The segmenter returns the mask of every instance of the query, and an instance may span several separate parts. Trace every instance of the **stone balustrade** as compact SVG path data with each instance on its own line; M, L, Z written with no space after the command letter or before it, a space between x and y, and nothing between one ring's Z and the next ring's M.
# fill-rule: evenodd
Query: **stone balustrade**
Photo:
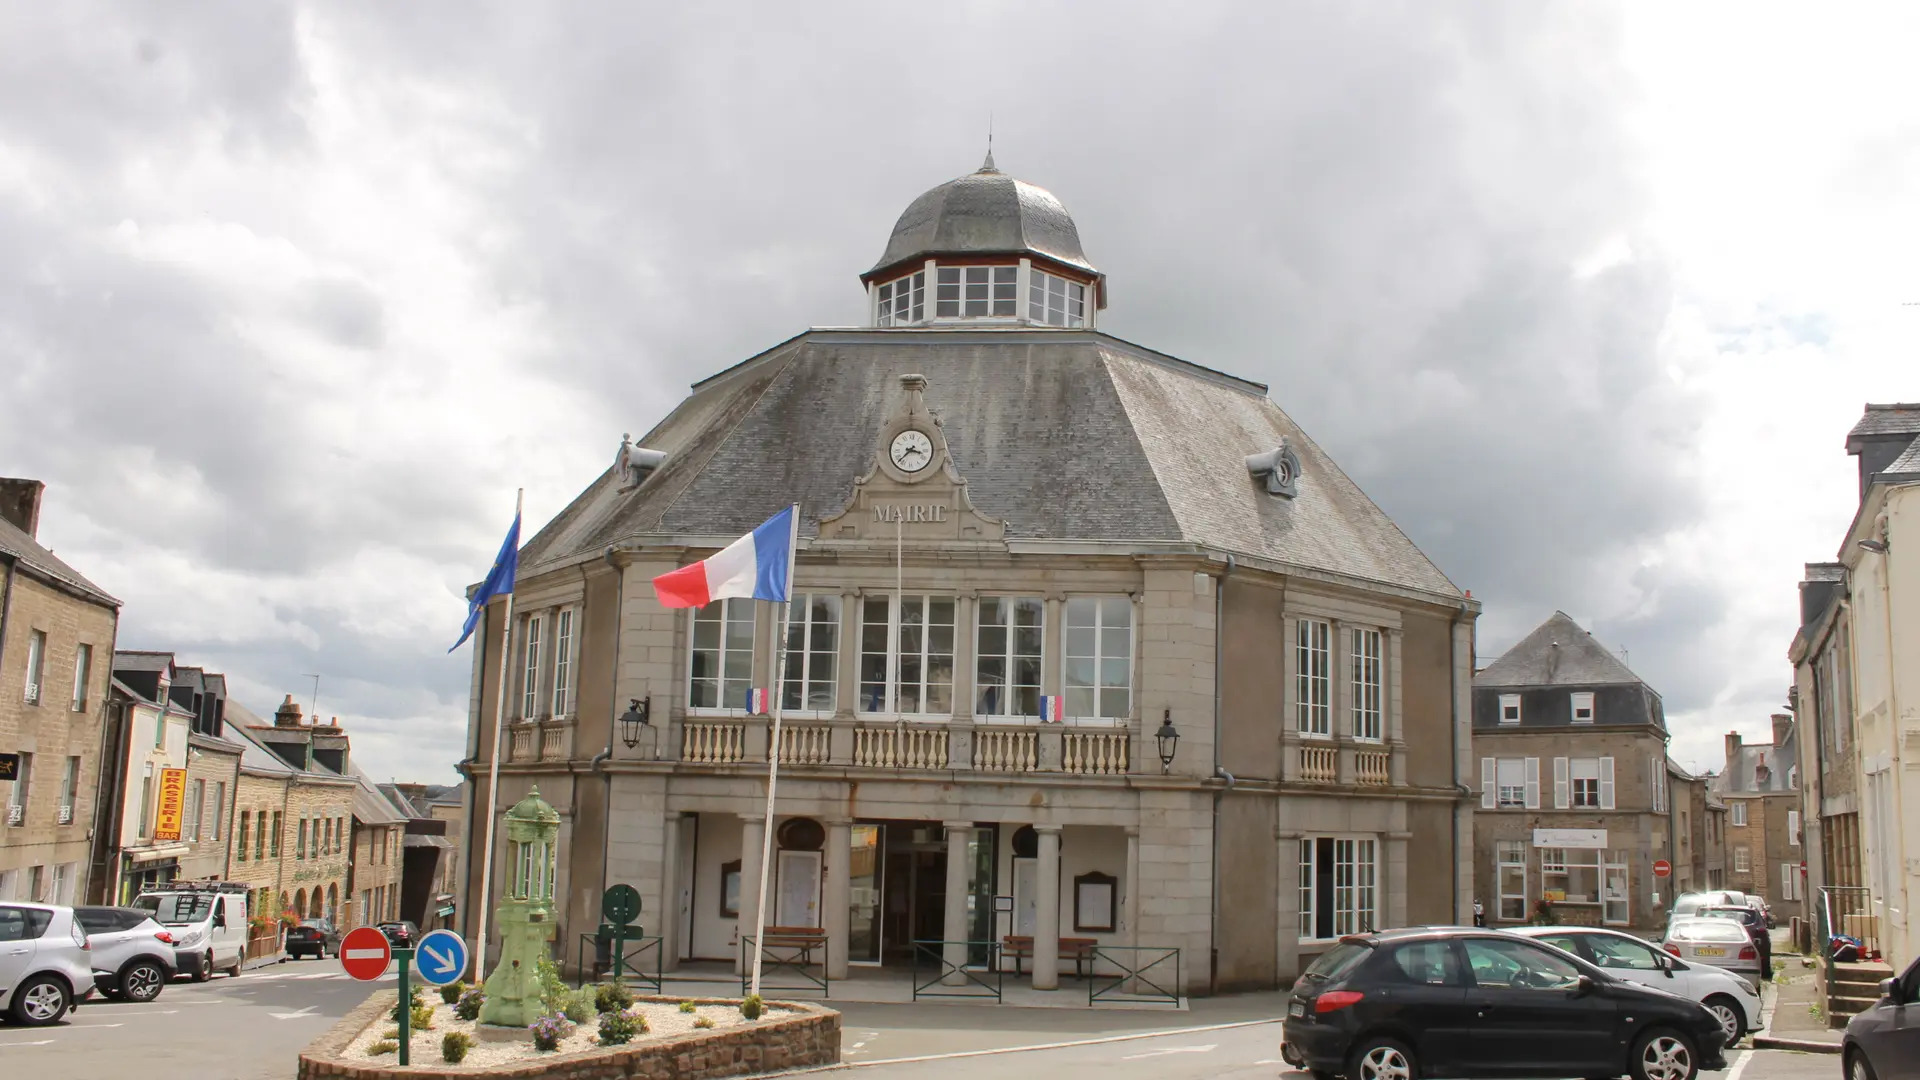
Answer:
M1355 755L1355 780L1358 784L1384 786L1391 783L1390 762L1389 751L1381 750L1358 750Z
M975 733L973 752L973 767L979 771L1006 772L1030 772L1038 769L1038 732L1030 728L978 728Z
M869 725L856 729L853 756L855 765L870 767L932 769L945 768L948 762L949 734L947 728L900 723L891 725Z
M1063 735L1061 768L1063 772L1080 774L1119 775L1127 773L1129 765L1129 737L1127 731L1084 731L1066 730Z
M831 729L828 725L810 724L801 725L782 723L779 757L781 764L814 765L826 765L831 760Z
M516 762L534 761L536 757L535 728L531 725L524 725L516 724L511 727L510 734L509 760Z
M745 756L745 724L741 722L727 722L688 721L683 724L681 761L699 764L730 764L742 761Z
M1299 779L1306 782L1333 783L1338 777L1338 750L1332 745L1309 744L1304 743L1297 746L1299 767L1298 772Z

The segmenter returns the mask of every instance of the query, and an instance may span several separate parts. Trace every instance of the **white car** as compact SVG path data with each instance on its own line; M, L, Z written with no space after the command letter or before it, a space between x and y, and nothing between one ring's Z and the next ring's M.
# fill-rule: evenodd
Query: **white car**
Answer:
M1700 1002L1718 1017L1729 1047L1760 1025L1761 999L1754 987L1738 975L1717 967L1691 963L1675 957L1640 938L1615 930L1558 926L1514 927L1514 932L1556 946L1617 976Z
M72 908L34 903L0 903L0 1005L18 1024L45 1025L59 1021L74 1003L91 995L94 989L89 941Z
M191 883L165 886L139 895L131 906L149 913L174 939L177 971L204 982L219 970L233 976L240 975L244 964L248 927L244 887L228 885L208 886Z
M1694 964L1721 968L1752 979L1757 984L1761 974L1761 960L1758 947L1744 924L1730 919L1689 917L1670 920L1662 945L1668 953Z

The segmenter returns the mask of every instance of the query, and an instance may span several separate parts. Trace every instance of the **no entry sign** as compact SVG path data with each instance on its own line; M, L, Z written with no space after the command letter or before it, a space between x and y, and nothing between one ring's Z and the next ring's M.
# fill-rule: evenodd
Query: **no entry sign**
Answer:
M1664 879L1670 876L1671 872L1671 866L1668 860L1656 860L1653 864L1653 872L1656 877Z
M349 976L357 980L372 981L382 977L391 961L391 947L385 935L374 927L362 926L351 931L343 938L340 948L342 967Z

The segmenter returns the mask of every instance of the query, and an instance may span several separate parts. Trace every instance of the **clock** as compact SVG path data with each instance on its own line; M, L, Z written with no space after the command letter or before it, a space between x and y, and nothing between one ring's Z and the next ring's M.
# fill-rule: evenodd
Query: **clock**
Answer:
M933 446L928 435L916 429L908 429L899 433L892 441L889 452L890 459L895 467L906 473L914 473L923 469L931 462Z

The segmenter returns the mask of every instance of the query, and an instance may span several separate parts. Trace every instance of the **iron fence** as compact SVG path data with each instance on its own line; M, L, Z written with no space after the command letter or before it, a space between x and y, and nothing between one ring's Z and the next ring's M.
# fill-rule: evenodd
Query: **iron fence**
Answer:
M991 941L963 941L917 940L913 943L912 966L913 1000L923 997L957 997L987 999L999 1004L1003 999L1004 974L998 962L998 944ZM975 967L968 962L975 955L983 955L987 958L983 967ZM961 956L959 960L949 959L949 950Z
M1141 946L1100 945L1093 949L1089 966L1089 1005L1099 1002L1162 1003L1178 1006L1181 1000L1181 949Z
M616 943L615 939L597 934L581 934L577 948L576 967L583 986L609 973L617 981L651 989L654 994L662 993L663 970L662 938L658 936L641 936L629 937Z
M824 933L803 935L767 933L761 952L761 991L773 990L809 993L817 990L823 997L830 997L830 979L826 964L829 938ZM741 993L743 997L749 992L752 977L755 937L743 936L741 940L742 956Z

